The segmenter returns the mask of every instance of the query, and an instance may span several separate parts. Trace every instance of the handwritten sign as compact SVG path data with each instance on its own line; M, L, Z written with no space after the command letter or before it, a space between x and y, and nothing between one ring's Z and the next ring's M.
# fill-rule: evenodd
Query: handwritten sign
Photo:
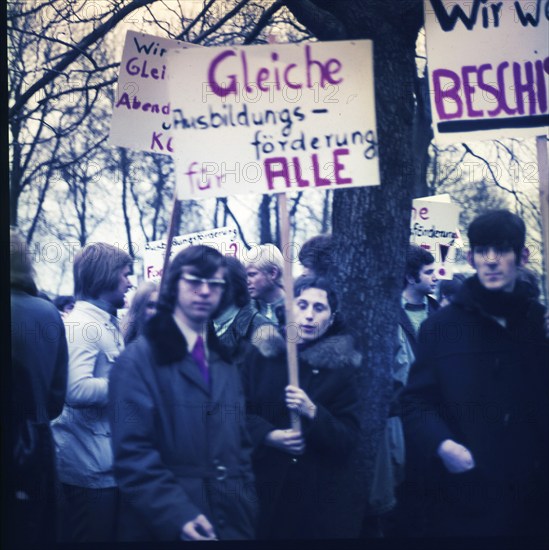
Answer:
M172 115L172 111L167 88L168 66L167 53L170 49L196 47L195 45L132 31L128 31L126 35L111 123L110 140L111 144L138 150L170 155L174 153L174 138L170 130Z
M226 196L241 193L277 193L289 190L326 189L342 189L379 184L378 153L375 116L372 47L370 40L340 42L204 48L189 50L173 49L168 52L170 75L168 79L172 121L171 132L177 139L176 174L179 199L191 199Z
M174 237L172 243L170 258L172 258L179 252L189 246L196 245L205 245L214 248L224 255L229 256L234 256L240 259L244 250L241 241L239 240L236 228L225 227ZM164 253L167 244L166 240L150 241L145 246L143 255L144 275L144 280L160 283L163 269L164 257Z
M453 275L452 265L456 260L456 242L459 236L458 229L460 209L458 205L451 203L449 194L428 197L413 199L410 227L410 241L428 250L435 258L435 267L438 279L451 279Z
M455 0L425 0L425 19L429 80L434 131L438 143L449 143L463 140L494 139L505 137L527 137L546 133L542 128L549 126L549 0L499 0L473 0L466 2Z

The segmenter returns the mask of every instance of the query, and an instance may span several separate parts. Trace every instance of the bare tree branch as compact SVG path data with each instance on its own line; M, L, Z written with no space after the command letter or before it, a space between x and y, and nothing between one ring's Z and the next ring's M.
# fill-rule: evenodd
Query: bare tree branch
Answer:
M19 97L9 111L9 118L16 117L30 98L41 89L53 80L59 74L78 58L84 50L104 36L122 20L126 16L134 11L155 1L156 0L133 0L132 2L113 15L113 16L84 38L70 51L66 53L62 60L29 88Z

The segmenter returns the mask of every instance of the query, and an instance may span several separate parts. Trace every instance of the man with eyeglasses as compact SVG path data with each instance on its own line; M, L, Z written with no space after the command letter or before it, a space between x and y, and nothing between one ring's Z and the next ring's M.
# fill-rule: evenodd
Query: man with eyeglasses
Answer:
M110 381L110 414L115 462L115 473L125 505L121 508L119 540L132 541L253 539L256 497L250 459L251 446L244 425L245 417L238 369L227 361L213 331L208 329L208 322L220 303L225 285L225 258L214 249L204 246L192 246L179 253L170 264L160 296L157 315L147 322L143 335L128 347L118 360Z

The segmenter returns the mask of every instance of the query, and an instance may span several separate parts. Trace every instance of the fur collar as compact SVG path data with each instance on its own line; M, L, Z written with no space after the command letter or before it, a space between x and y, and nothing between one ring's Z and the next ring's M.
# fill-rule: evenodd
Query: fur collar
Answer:
M362 360L362 354L355 349L353 338L348 334L332 334L326 335L315 341L298 347L298 356L299 360L307 363L313 367L331 369L347 366L360 367ZM265 325L256 330L252 339L252 343L265 358L273 357L286 354L286 344L281 335L269 325Z
M146 323L144 330L144 336L152 349L155 360L158 365L165 365L180 361L188 354L188 345L182 333L177 326L171 314L163 311L160 311ZM207 342L209 350L215 352L222 357L222 359L229 362L226 352L221 347L210 322L208 326Z
M360 367L362 360L362 354L355 349L353 339L349 334L337 334L336 335L326 336L318 340L304 346L298 347L299 359L304 361L316 368L321 368L332 369L347 366Z

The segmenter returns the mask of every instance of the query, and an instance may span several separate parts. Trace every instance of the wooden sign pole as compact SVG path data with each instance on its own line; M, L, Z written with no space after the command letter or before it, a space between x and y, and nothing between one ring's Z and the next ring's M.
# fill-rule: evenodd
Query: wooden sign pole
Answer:
M174 192L174 197L171 215L168 230L167 244L166 246L163 266L160 285L160 292L165 283L167 270L169 265L172 243L174 237L176 226L176 221L179 216L180 207L179 209L180 203L175 190Z
M543 135L536 138L538 163L539 183L540 205L542 221L542 229L543 233L542 237L544 256L545 278L545 292L546 304L549 305L549 168L547 144L547 137Z
M287 198L285 193L277 193L278 205L278 215L279 221L281 250L285 259L285 267L283 275L283 283L285 295L286 346L287 352L288 372L289 384L294 386L299 387L298 361L296 340L292 335L288 328L296 327L293 314L293 283L291 270L292 266L291 260L288 256L290 249L290 229L287 202ZM301 431L301 420L298 413L294 412L291 415L291 428L297 431Z

